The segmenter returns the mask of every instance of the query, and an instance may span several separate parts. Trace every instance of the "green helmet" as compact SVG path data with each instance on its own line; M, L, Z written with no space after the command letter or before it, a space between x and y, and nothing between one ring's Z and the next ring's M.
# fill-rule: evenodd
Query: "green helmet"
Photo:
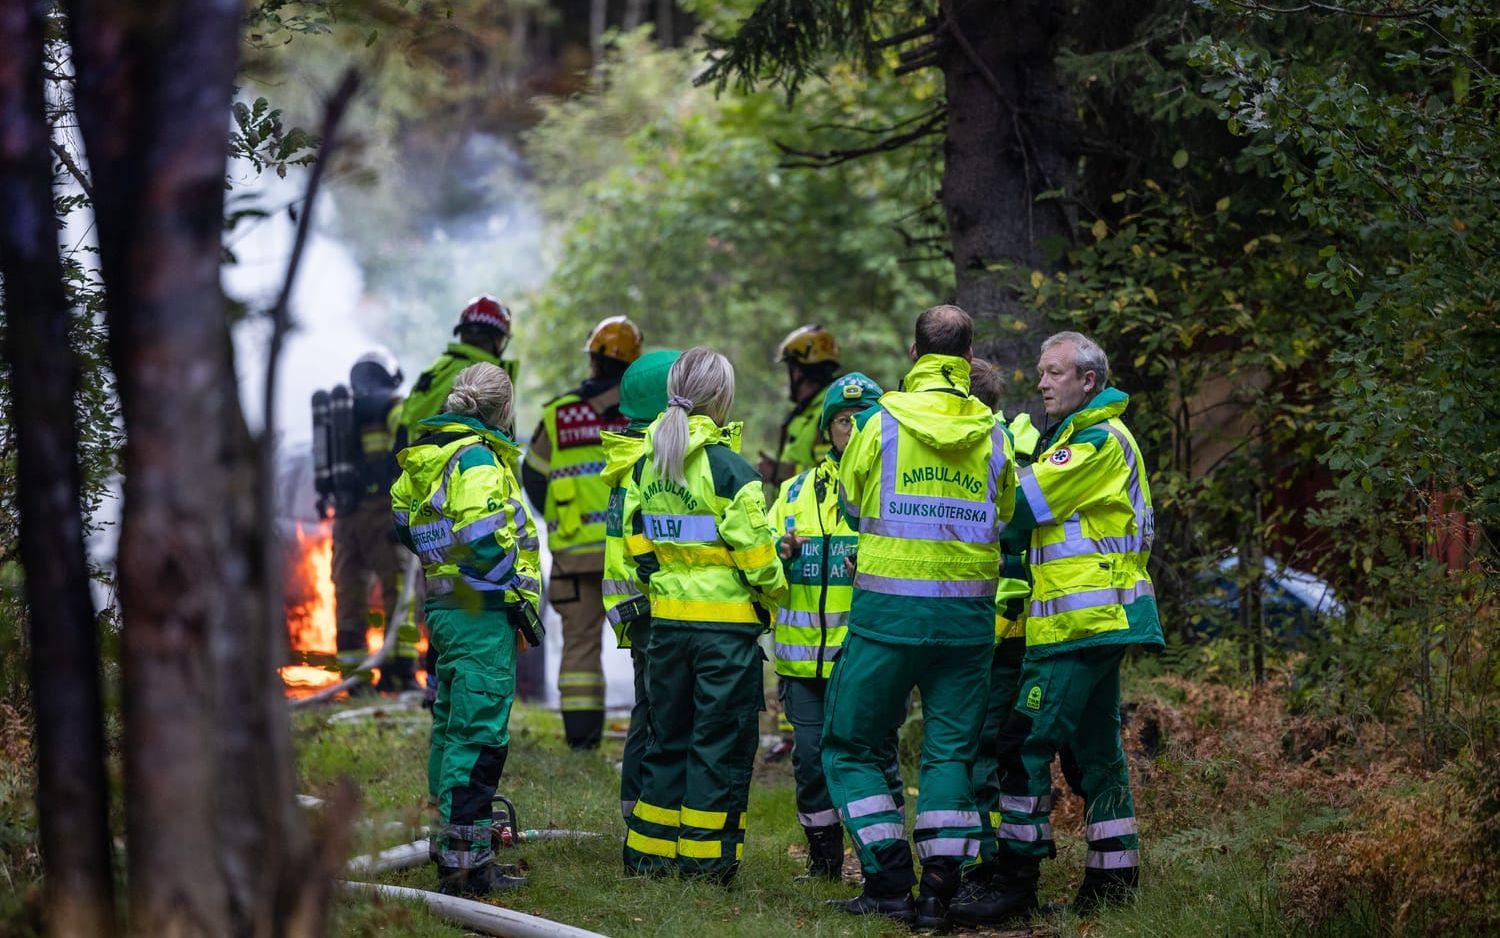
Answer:
M837 379L830 384L827 389L819 422L820 430L827 430L835 414L840 410L851 409L863 410L875 404L884 392L880 386L870 378L859 372L852 372Z
M682 352L674 350L655 350L640 356L625 370L620 383L620 413L632 421L652 421L665 410L667 403L667 380L670 369Z

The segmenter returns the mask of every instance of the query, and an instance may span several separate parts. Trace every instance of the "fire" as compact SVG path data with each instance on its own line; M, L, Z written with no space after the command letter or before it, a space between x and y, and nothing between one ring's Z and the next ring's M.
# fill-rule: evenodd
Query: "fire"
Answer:
M335 655L337 650L336 637L335 598L332 576L332 524L322 520L312 532L306 531L300 521L296 525L292 567L285 578L288 629L292 649L297 652Z
M297 522L294 542L288 545L286 568L284 572L286 621L293 662L279 670L290 696L302 696L328 686L342 679L337 664L336 600L332 577L332 524L326 520L310 527ZM377 614L366 630L364 643L371 655L381 647L385 633L384 617ZM379 610L383 605L378 586L371 584L370 609ZM428 640L424 634L418 643L418 663L423 662ZM371 681L378 681L380 672L378 668L371 673ZM425 682L425 672L417 671L418 682Z

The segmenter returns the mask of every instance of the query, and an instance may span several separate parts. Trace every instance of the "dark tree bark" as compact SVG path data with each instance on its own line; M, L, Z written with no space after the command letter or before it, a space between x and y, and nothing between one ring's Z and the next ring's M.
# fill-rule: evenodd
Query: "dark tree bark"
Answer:
M31 690L36 722L38 820L45 873L45 919L49 935L112 935L115 922L97 626L90 595L80 498L81 482L74 417L78 369L68 336L69 310L59 253L43 80L43 36L47 4L40 0L0 0L0 167L0 271L7 317L5 352L10 365L18 464L20 543L31 637Z
M980 321L982 341L976 350L1008 373L1016 367L1031 375L1044 329L1037 312L1021 304L993 268L1002 264L1024 270L1053 270L1059 259L1051 254L1068 243L1075 224L1065 200L1035 201L1040 193L1053 189L1073 190L1072 100L1056 68L1057 39L1064 10L1053 0L960 3L944 0L941 5L947 33L942 62L948 111L941 199L947 219L956 278L956 302ZM1010 414L1031 398L1028 382L1005 407Z
M309 853L294 810L289 734L280 688L273 683L278 649L262 593L265 569L255 450L240 411L219 269L229 110L237 58L241 6L225 0L79 0L70 5L79 119L96 191L95 211L109 314L110 350L126 425L124 498L119 569L123 638L126 792L132 928L143 934L277 934L313 920L302 915Z

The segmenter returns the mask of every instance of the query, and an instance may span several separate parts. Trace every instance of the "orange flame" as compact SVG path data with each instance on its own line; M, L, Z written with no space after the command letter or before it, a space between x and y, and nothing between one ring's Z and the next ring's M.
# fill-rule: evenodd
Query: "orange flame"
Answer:
M332 576L332 523L321 521L309 530L297 522L294 543L288 546L288 565L284 575L286 620L294 662L280 669L289 696L304 696L339 681L342 677L336 665L337 643L336 602ZM377 612L365 634L367 650L372 654L382 646L385 633L384 617ZM370 609L381 610L383 605L378 586L372 586ZM428 643L424 633L418 642L418 663L423 662ZM376 669L371 672L371 681L379 681L380 671ZM418 681L425 684L426 672L418 670Z
M334 589L332 581L332 524L322 520L309 532L299 521L296 526L294 544L288 546L288 568L284 575L286 618L289 641L295 662L279 670L290 695L295 696L313 692L338 681L341 677L332 660L337 651Z

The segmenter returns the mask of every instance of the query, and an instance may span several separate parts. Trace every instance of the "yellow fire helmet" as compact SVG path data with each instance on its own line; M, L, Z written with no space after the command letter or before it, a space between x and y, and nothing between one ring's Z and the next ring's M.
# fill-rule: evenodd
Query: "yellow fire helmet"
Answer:
M643 337L640 329L623 314L602 319L592 331L585 346L585 351L602 355L609 358L624 362L633 362L642 355Z
M833 334L819 324L810 324L795 329L784 338L778 347L774 361L779 362L790 362L804 365L827 362L835 363L839 362L839 349Z

